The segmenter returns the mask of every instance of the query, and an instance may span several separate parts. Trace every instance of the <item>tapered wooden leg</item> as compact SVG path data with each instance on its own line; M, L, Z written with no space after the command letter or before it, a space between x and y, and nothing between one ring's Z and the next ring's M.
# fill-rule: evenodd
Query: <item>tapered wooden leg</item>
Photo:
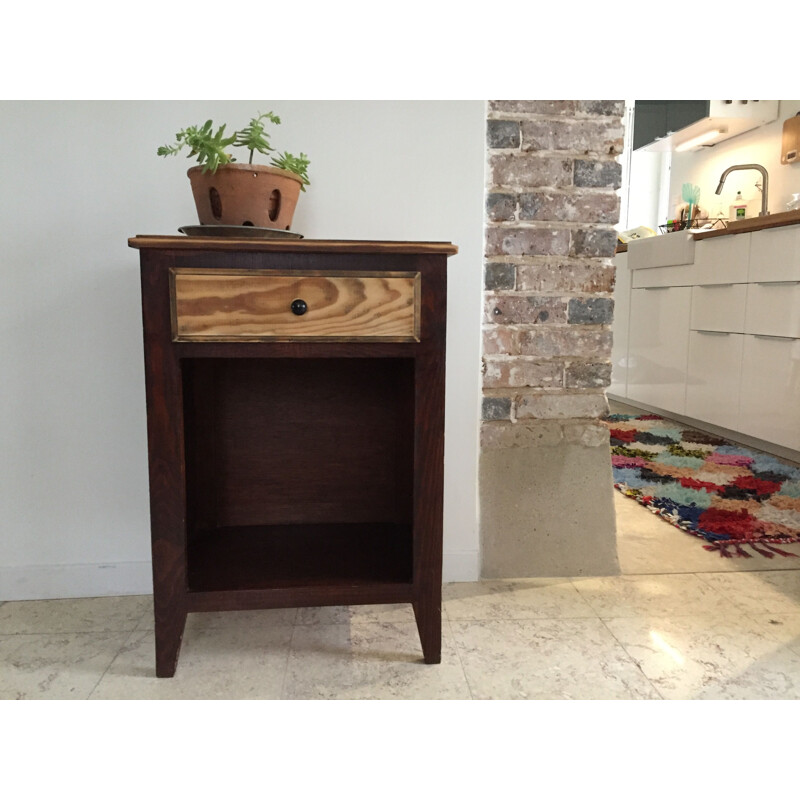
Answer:
M437 664L441 662L441 591L437 592L432 592L427 596L413 603L414 611L424 658L425 664Z
M184 631L186 619L186 612L181 609L170 609L164 614L156 613L155 624L156 676L160 678L166 678L173 677L175 673Z

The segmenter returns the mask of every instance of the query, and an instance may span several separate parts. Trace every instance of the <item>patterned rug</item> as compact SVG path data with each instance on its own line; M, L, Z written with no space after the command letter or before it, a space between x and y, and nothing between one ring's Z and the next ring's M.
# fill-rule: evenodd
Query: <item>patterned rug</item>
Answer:
M718 552L725 557L752 557L753 552L769 558L776 555L797 557L775 545L800 542L800 467L789 465L775 457L739 446L715 436L654 415L613 414L604 419L610 429L614 483L616 488L677 527L706 541L705 549Z

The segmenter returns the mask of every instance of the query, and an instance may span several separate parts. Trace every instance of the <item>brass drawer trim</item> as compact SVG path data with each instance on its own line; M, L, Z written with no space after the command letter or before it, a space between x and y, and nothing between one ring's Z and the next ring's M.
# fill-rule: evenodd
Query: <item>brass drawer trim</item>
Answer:
M170 269L170 307L173 342L334 341L418 342L420 338L421 275L417 272L364 272L344 271L204 269L182 267ZM294 299L305 299L309 310L301 316L293 314L290 307Z

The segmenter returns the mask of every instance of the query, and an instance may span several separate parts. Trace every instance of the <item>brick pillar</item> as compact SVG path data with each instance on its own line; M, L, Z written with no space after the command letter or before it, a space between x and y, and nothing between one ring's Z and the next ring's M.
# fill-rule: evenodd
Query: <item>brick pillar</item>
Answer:
M617 572L612 486L607 430L598 419L608 409L604 391L609 384L614 273L613 256L618 218L621 167L616 158L622 151L624 101L564 101L489 101L487 127L487 181L483 339L483 386L480 477L482 573L485 577L600 574Z

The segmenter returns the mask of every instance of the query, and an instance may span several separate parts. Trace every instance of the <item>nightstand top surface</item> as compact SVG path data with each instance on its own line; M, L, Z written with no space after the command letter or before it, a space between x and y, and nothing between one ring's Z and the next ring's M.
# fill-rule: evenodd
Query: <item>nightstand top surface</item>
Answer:
M129 246L136 249L224 250L232 250L264 252L355 253L389 253L455 255L458 251L458 247L448 242L348 240L302 239L265 239L226 237L146 235L138 235L128 240Z

